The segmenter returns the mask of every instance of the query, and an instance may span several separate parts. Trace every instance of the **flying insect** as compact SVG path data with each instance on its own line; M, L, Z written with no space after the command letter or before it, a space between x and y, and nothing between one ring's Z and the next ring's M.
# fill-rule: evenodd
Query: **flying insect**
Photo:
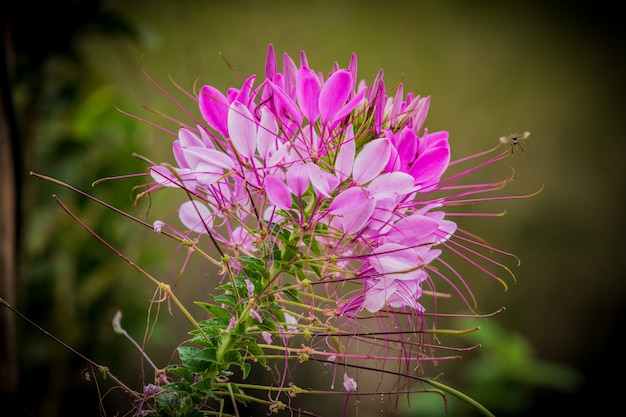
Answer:
M522 150L520 151L525 151L524 142L530 135L530 131L525 131L524 133L520 134L515 133L508 136L499 137L499 141L503 144L509 144L511 150L511 154L513 154L518 146Z

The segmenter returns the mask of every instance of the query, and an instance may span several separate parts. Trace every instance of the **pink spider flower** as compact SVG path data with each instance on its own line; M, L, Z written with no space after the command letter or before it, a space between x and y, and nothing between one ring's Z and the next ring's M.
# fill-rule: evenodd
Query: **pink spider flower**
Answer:
M457 228L442 208L460 202L475 194L492 190L504 184L479 185L455 188L454 183L480 167L474 167L456 176L442 179L451 163L447 131L430 132L423 127L431 98L405 94L400 83L394 96L388 96L381 69L371 87L357 79L357 59L354 53L346 69L336 63L327 75L311 70L305 53L301 53L299 66L285 54L282 72L278 70L274 48L269 45L263 81L255 75L246 78L240 88L230 88L226 94L211 86L204 86L199 90L198 105L203 121L194 128L187 126L180 129L172 147L177 166L153 166L150 172L158 187L183 187L194 200L183 203L179 210L180 221L192 232L212 234L214 241L254 253L267 224L278 224L287 231L319 230L311 236L335 262L334 278L339 281L360 277L361 287L349 296L337 294L338 313L351 316L364 309L372 313L388 308L406 308L419 312L425 310L418 300L423 296L423 283L432 283L431 272L443 276L435 266L445 247L458 255L474 242L470 239L456 240ZM482 164L492 163L508 155L504 152Z

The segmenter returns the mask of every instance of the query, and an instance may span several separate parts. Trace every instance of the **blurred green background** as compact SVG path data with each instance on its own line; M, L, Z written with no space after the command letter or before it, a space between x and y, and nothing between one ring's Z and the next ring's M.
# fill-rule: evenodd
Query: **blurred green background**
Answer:
M18 267L16 277L3 277L3 283L14 282L13 305L36 323L91 359L110 367L114 374L135 388L140 387L139 353L110 328L116 309L124 311L123 326L139 341L144 336L149 304L155 288L80 227L50 197L55 193L83 220L129 257L163 281L174 282L181 257L173 261L176 246L113 212L50 183L28 176L29 170L58 178L126 211L132 211L132 187L142 182L132 178L90 186L98 178L145 171L146 165L131 155L134 151L156 161L170 161L171 136L122 114L114 107L173 129L177 127L147 109L154 109L182 120L184 114L144 76L144 72L196 113L193 102L180 93L170 79L186 90L208 83L224 91L241 83L220 56L220 52L243 78L253 73L263 75L267 45L272 42L279 57L287 51L298 63L299 50L305 50L312 68L328 72L335 60L345 67L353 51L359 56L359 77L371 82L379 68L384 68L387 86L402 79L405 91L432 97L427 129L449 131L454 158L491 148L501 135L530 130L525 152L482 174L485 180L500 178L515 170L515 180L506 190L512 194L528 194L545 187L537 197L494 204L493 209L508 211L504 218L468 221L464 225L498 247L520 256L522 265L514 269L518 280L507 293L491 280L469 278L484 313L506 305L507 311L487 322L475 341L484 347L452 365L443 378L503 417L549 413L569 414L621 408L623 363L617 339L626 317L623 251L624 127L623 12L607 2L551 3L546 2L386 1L122 1L118 0L37 2L11 1L3 5L6 76L1 89L10 102L3 120L18 140ZM14 336L3 343L16 346L17 386L6 379L0 407L18 416L98 415L103 409L109 417L128 404L120 390L112 390L99 405L98 387L85 379L86 363L22 320L17 320ZM163 305L147 351L162 367L186 332L178 313L170 315ZM411 399L411 409L402 400L395 414L375 400L361 400L359 416L443 416L441 401L420 395ZM206 271L189 269L179 288L188 301L212 289ZM138 216L167 217L168 194L140 207ZM466 406L451 400L449 416L472 415Z

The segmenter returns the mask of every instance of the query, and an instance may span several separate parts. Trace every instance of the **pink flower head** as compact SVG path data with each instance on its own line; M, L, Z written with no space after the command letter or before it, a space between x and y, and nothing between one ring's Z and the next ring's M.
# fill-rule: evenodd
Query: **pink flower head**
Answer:
M405 94L402 84L389 96L381 69L371 86L357 78L357 59L354 53L345 69L336 63L327 74L312 70L303 51L298 65L285 53L282 68L278 67L274 49L269 45L263 79L251 74L239 87L223 92L212 86L202 86L197 97L202 123L181 128L172 146L176 166L160 165L151 167L150 173L157 187L184 188L193 200L183 203L179 210L180 221L190 232L210 235L234 255L265 253L267 263L287 255L282 252L297 238L300 264L307 265L308 250L315 250L315 259L333 258L323 266L334 279L358 282L350 276L359 276L360 287L345 295L337 295L339 313L351 316L364 309L372 313L391 308L408 309L422 313L423 284L432 282L433 272L458 289L434 264L449 267L440 258L445 248L460 254L471 239L458 240L456 224L443 209L482 191L497 189L501 185L452 186L456 181L472 173L477 167L445 179L451 163L449 136L446 131L430 132L424 126L431 98ZM504 152L482 165L502 159Z

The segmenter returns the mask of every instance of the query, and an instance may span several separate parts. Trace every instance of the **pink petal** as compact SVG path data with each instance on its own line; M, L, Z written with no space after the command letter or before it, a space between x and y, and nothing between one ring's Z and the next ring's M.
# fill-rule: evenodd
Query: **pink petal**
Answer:
M179 169L175 169L175 171L183 180L184 184L181 184L181 180L176 177L169 167L158 165L150 167L150 176L160 185L170 187L179 187L184 186L187 188L192 189L194 180L189 178L190 174L194 179L195 177L191 171L191 170L185 168Z
M182 150L185 156L186 161L188 161L190 167L195 169L199 163L203 163L226 170L232 170L234 166L234 162L230 156L218 150L194 147L195 148L185 148Z
M441 147L449 148L449 133L446 131L439 131L432 133L428 133L427 129L424 129L424 134L419 140L419 153L423 153L430 149Z
M198 183L199 184L207 186L211 185L223 178L224 174L224 170L219 168L212 164L203 163L199 163L194 169L194 173Z
M351 74L353 82L351 88L353 91L356 85L357 76L358 62L356 53L352 52L348 68Z
M397 206L395 199L384 199L376 202L376 207L368 226L374 234L380 236L386 234L393 226L393 219L398 215L393 213Z
M178 140L183 147L204 147L205 145L203 141L193 132L185 128L180 128L178 134Z
M246 106L239 102L235 101L231 105L228 115L228 129L230 137L234 147L238 153L248 159L252 159L256 149L256 123L254 118Z
M457 229L457 225L454 221L444 220L439 223L438 235L439 235L438 243L441 243L447 240L455 233Z
M380 174L384 167L386 166L390 156L390 147L391 145L387 138L380 138L367 143L358 154L355 159L353 170L353 178L357 184L364 185Z
M316 75L315 72L306 66L301 66L297 73L296 86L296 94L298 103L303 113L311 123L313 122L318 118L319 114L318 102L321 88L319 80Z
M398 152L396 148L392 142L392 146L390 146L390 157L387 164L384 170L388 172L401 171L402 167L400 159L398 155Z
M341 145L335 161L335 173L340 182L342 182L351 175L353 169L353 165L355 157L356 148L353 131L353 127L350 123L346 129L343 143Z
M293 165L288 168L286 175L286 180L289 187L295 195L299 197L303 195L308 188L310 184L310 180L307 167L303 165Z
M375 178L367 185L367 189L372 197L379 200L387 198L391 198L404 195L411 193L415 189L414 185L415 181L413 177L406 173L397 171L399 172L394 172L383 174Z
M256 78L256 75L252 75L243 83L241 88L237 94L234 100L238 101L246 105L250 103L251 99L255 98L251 93L252 86Z
M366 200L364 204L355 210L345 214L343 217L343 222L342 226L345 234L353 234L362 230L371 219L376 207L376 201L370 198Z
M396 93L392 101L392 105L389 118L392 126L396 126L398 116L400 115L402 106L403 105L404 97L403 84L400 82L397 86Z
M386 97L386 92L383 78L383 70L381 69L377 76L378 84L377 88L372 87L372 91L376 92L372 100L374 104L374 128L376 132L379 132L381 129L384 116Z
M281 209L287 210L291 208L292 200L291 196L291 192L282 180L275 176L271 175L266 177L264 182L265 186L266 193L270 201L276 206Z
M318 193L325 197L330 197L330 193L337 187L338 181L336 177L330 173L322 170L320 167L312 163L307 163L306 165L308 174L312 185Z
M429 96L422 98L418 100L417 105L415 109L415 113L412 116L412 125L414 132L418 134L422 128L428 112L431 97Z
M319 108L321 119L324 124L328 122L346 102L350 94L352 83L352 76L348 70L340 70L332 74L324 84L319 95Z
M208 85L202 87L198 97L200 113L209 126L214 129L223 136L228 136L227 121L229 105L228 101L224 95L220 91L213 87Z
M215 147L212 141L212 139L208 131L205 126L198 125L198 129L200 133L200 137L202 142L204 146L210 149L214 149Z
M277 138L278 126L275 117L267 107L261 107L261 118L257 132L257 146L259 154L263 160L267 160L268 156L275 152L277 148Z
M269 153L270 158L265 160L265 167L274 167L282 162L287 154L291 146L291 142L286 142L278 145L278 147L273 153ZM267 154L266 157L267 158Z
M179 140L175 140L172 144L172 149L174 157L176 162L180 168L190 168L190 167L185 158L182 148L181 143Z
M288 96L284 90L277 85L268 80L267 84L272 90L275 94L275 98L278 100L279 104L283 106L287 112L298 126L302 126L302 114L301 110L297 107L296 103Z
M395 243L387 243L380 246L374 250L372 254L368 259L373 268L379 273L389 278L402 280L415 279L418 274L418 268L424 265L415 249Z
M420 277L414 280L395 280L396 286L395 290L387 299L387 304L391 307L396 308L409 307L414 310L422 312L425 310L423 306L417 302L417 299L421 298L423 292L422 287L422 282L429 277L423 270L420 270Z
M265 70L266 78L273 81L276 74L277 69L276 62L276 57L273 45L270 42L268 49L266 57L266 61Z
M368 197L365 191L359 187L352 187L342 192L333 199L329 207L329 214L334 215L343 215L350 212L353 212L367 203Z
M398 135L398 141L396 147L401 163L401 170L404 170L408 167L409 163L413 162L417 154L418 139L417 136L412 129L404 128Z
M363 307L371 313L377 312L384 307L388 298L392 296L396 289L397 283L393 280L388 280L384 277L376 278L376 284L367 289L364 296Z
M182 223L193 232L202 233L207 233L207 228L211 228L213 223L212 218L212 214L206 205L198 201L187 201L182 203L179 209L179 217Z
M357 384L355 380L347 375L347 373L344 373L343 378L343 385L347 392L351 392L356 390L357 386Z
M450 159L450 152L449 148L439 147L420 155L413 165L409 170L409 174L415 178L415 183L425 189L438 183L441 177L448 167Z
M415 214L404 218L395 223L393 229L388 232L383 238L384 243L391 242L413 246L427 244L436 244L434 235L439 226L439 222L429 217L423 215Z
M330 126L330 130L334 129L336 126L338 124L358 106L363 100L367 91L366 89L363 89L344 106L336 113L332 119L333 121Z
M297 66L291 57L287 53L283 53L283 83L282 85L286 94L290 97L294 97L295 95L297 72L298 71Z

